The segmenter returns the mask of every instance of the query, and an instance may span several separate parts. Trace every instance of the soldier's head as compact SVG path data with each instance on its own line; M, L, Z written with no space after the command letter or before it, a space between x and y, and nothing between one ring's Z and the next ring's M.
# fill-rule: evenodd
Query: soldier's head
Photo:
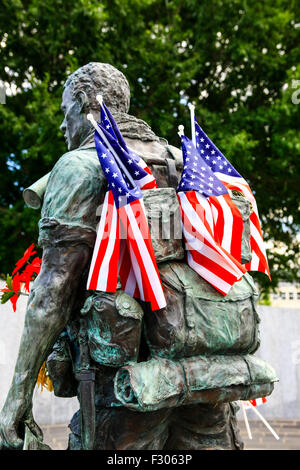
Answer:
M249 218L252 211L252 207L251 203L247 200L241 191L233 190L232 193L232 199L235 204L239 210L242 216L243 220L243 232L242 236L241 259L241 263L244 264L250 262L252 257L251 253L250 238L250 222Z
M91 111L98 120L99 114L99 105L96 99L97 94L102 94L106 105L110 108L111 112L128 112L130 103L130 88L127 79L121 72L111 65L97 62L91 62L75 71L65 82L61 107L65 116L60 128L64 134L69 150L77 148L90 132L91 128L90 122L86 119L86 115Z

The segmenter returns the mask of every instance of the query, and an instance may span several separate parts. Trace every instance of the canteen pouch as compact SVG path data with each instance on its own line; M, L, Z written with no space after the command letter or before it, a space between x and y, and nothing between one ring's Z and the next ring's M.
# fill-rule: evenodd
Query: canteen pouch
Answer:
M118 291L114 294L104 293L93 294L87 298L81 311L82 314L87 316L87 328L88 344L91 358L97 363L104 366L119 367L131 361L136 361L138 357L142 327L143 310L137 301L122 291Z

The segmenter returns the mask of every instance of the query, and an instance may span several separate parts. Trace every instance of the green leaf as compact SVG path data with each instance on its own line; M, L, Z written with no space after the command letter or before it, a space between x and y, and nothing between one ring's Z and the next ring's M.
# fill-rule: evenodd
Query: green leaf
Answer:
M12 280L12 276L11 276L8 274L7 273L6 281L8 288L12 291L13 291Z
M11 292L4 292L1 297L1 304L2 304L6 303L9 299L15 295L15 292L9 291Z

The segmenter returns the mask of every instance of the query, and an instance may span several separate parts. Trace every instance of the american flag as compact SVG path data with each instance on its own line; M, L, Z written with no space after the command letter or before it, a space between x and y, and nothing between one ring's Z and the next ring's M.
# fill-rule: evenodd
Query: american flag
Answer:
M116 292L118 274L120 275L122 286L126 292L150 303L153 311L165 307L166 303L154 254L148 225L142 199L142 189L149 187L156 187L155 179L152 174L142 167L143 163L140 158L120 145L116 131L116 124L107 119L109 125L113 125L111 130L107 126L103 116L95 134L95 144L101 166L108 183L108 188L103 207L92 258L88 279L87 289L111 292Z
M147 165L141 157L128 148L124 139L112 115L107 107L104 102L102 102L101 109L101 127L111 134L112 137L117 140L119 144L125 153L129 155L131 159L135 160L150 176L147 177L147 179L142 181L142 187L140 184L141 189L152 189L157 187L155 179L153 176L151 171Z
M271 280L268 264L259 217L256 201L248 183L237 171L204 132L195 119L195 126L196 148L203 159L209 166L216 176L228 189L242 192L247 200L251 202L253 211L250 215L250 230L251 236L250 241L252 260L244 265L248 271L260 271L268 275Z
M153 189L157 187L157 185L151 171L142 158L127 147L126 143L111 113L103 101L102 100L101 108L101 127L106 129L106 131L110 133L113 138L117 140L121 148L125 155L129 155L128 162L132 165L132 160L136 162L148 175L143 172L139 175L134 174L133 177L136 183L140 189ZM126 241L122 237L120 248L119 267L119 271L122 288L125 292L134 297L140 298L138 284L131 261L134 256L133 251L129 252ZM135 265L137 266L137 261L135 261Z
M252 406L248 403L250 402L254 407L259 406L267 402L267 399L264 397L260 398L254 399L253 400L249 400L244 402L247 407L251 407Z
M241 262L241 252L243 229L243 221L241 213L233 202L229 193L223 184L215 176L199 152L199 155L195 155L194 159L197 161L193 163L191 178L195 178L197 174L201 179L200 187L203 191L207 184L207 196L212 195L213 189L220 187L224 192L221 196L211 197L210 201L213 218L211 224L214 229L214 238L220 245L238 261ZM191 145L195 149L192 143L186 145L186 162L190 161ZM215 182L219 184L214 185Z
M240 279L246 271L244 267L229 253L219 243L218 225L214 223L213 211L217 211L220 218L224 219L224 207L228 208L227 202L228 196L228 191L211 170L209 166L199 158L198 152L191 141L185 135L181 136L184 165L180 183L177 189L177 195L181 207L182 223L182 228L186 244L188 264L202 277L224 295L228 293L233 284Z

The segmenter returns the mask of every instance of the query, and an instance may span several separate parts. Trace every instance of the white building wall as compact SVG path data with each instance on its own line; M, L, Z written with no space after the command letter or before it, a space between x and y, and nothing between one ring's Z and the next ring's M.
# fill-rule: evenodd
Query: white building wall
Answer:
M270 294L271 305L272 307L295 308L300 310L300 284L284 282L280 282L275 292Z
M261 319L260 327L261 337L261 345L256 355L267 361L275 368L279 381L275 385L273 394L267 398L267 403L263 405L259 408L265 417L271 418L292 419L300 419L300 309L258 306L259 315ZM255 419L255 414L250 411L248 416Z

